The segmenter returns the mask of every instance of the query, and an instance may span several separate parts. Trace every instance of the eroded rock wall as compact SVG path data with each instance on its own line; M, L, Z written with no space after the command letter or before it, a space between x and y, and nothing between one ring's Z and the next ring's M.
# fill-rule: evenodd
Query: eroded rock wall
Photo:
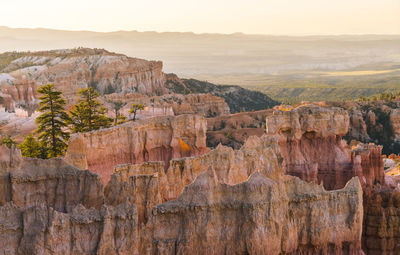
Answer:
M343 190L326 192L320 185L304 183L295 177L288 177L283 180L270 179L258 172L254 173L248 181L232 186L218 182L217 174L213 171L209 170L198 177L195 182L187 187L181 196L177 199L154 207L148 225L147 238L141 245L140 252L144 254L323 254L362 254L360 241L362 226L362 192L361 187L357 179L352 180Z
M222 253L276 254L285 253L360 254L362 214L361 186L358 179L353 179L343 190L325 191L323 187L313 183L308 184L298 178L283 175L282 160L276 138L272 136L250 138L239 152L223 145L207 154L174 160L167 169L164 162L145 162L141 164L119 166L104 191L98 175L87 171L79 170L60 159L45 160L25 159L19 167L10 172L12 199L0 207L0 234L3 251L19 254L186 254Z
M267 117L267 126L271 127L270 134L277 134L280 144L282 155L284 159L284 166L287 173L308 181L321 182L329 189L337 189L343 187L348 180L355 176L359 176L363 191L364 216L363 221L363 240L362 244L364 251L368 254L399 254L400 250L398 244L400 215L399 206L400 196L397 188L396 179L385 177L382 156L382 146L372 144L352 143L351 147L346 145L342 139L346 126L346 118L336 118L332 117L324 118L327 124L323 124L325 132L321 132L314 119L325 115L320 112L330 112L329 116L333 116L343 111L336 108L320 108L316 106L302 106L303 110L295 109L286 112L282 111L276 112L275 117ZM366 119L370 125L377 121L377 116L371 111ZM311 116L301 114L306 108ZM338 125L343 125L344 129L337 129Z
M342 138L348 131L349 125L349 117L347 111L340 108L328 108L315 105L302 105L300 107L288 110L275 109L273 115L267 117L267 133L270 135L277 135L284 163L285 173L292 175L297 176L306 181L313 181L317 183L323 183L327 189L338 189L344 187L348 180L355 176L359 176L361 181L362 185L379 183L384 184L383 167L383 163L381 154L382 150L382 146L376 146L372 144L368 145L361 144L351 149Z
M108 182L115 166L119 164L132 163L139 163L149 161L164 161L167 167L171 158L178 158L196 155L200 155L208 151L206 144L206 122L204 118L196 115L183 115L174 117L161 117L131 122L107 129L86 133L78 133L70 138L68 150L65 157L66 161L76 166L81 169L89 169L102 175L103 184Z
M39 205L23 209L12 203L0 207L0 252L3 254L22 254L26 255L39 254L67 254L71 255L76 254L100 254L104 255L113 254L136 254L137 248L137 215L135 205L129 204L122 204L116 207L104 206L99 210L92 209L87 209L81 205L74 207L70 213L64 213L43 205Z

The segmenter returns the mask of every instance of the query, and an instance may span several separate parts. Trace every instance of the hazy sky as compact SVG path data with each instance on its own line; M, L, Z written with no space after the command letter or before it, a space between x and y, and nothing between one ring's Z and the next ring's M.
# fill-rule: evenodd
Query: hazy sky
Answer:
M0 26L19 27L37 27L76 30L111 31L121 30L189 31L200 33L208 32L213 33L230 33L237 32L267 34L362 34L366 33L383 34L400 34L400 0L195 0L82 0L0 0Z

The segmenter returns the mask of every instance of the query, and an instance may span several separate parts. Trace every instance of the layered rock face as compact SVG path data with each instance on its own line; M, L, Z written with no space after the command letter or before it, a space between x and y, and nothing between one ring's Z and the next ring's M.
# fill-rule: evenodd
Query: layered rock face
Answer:
M366 143L372 142L383 146L383 153L388 155L393 153L398 154L400 153L400 142L399 138L400 130L400 119L399 114L400 102L399 98L389 102L385 101L380 101L362 102L330 103L330 105L334 105L345 109L349 112L350 120L350 124L349 131L345 138L349 141L356 140Z
M31 80L41 84L53 83L59 89L64 92L67 97L72 96L74 97L79 88L86 87L89 85L96 87L101 93L109 94L115 92L138 92L142 94L151 95L162 94L166 92L164 85L165 79L162 69L162 62L150 61L128 57L121 54L117 54L98 49L73 49L71 50L58 50L52 51L31 53L14 60L6 67L1 71L9 73L14 79L11 83Z
M364 192L364 210L363 241L363 248L367 253L372 255L385 254L399 254L400 250L400 245L399 241L400 233L400 191L387 187L382 187L376 186Z
M200 174L205 172L212 168L216 174L218 181L232 185L246 181L251 174L255 172L262 172L265 176L269 176L275 178L280 175L280 164L281 160L278 146L268 137L259 138L252 136L240 150L236 151L231 148L220 145L215 149L206 154L199 156L176 159L171 160L169 167L165 169L165 163L161 162L147 162L140 164L128 164L120 165L116 167L110 181L106 187L105 192L109 203L114 205L127 200L127 196L132 193L130 188L136 188L138 178L148 179L150 183L155 184L155 194L152 190L148 197L153 197L156 199L150 203L155 205L155 201L160 201L165 202L176 198L181 194L185 187L193 182ZM151 186L147 185L146 190Z
M172 107L175 115L188 114L197 114L201 115L205 117L211 117L227 115L229 114L229 107L223 98L211 95L212 94L194 94L184 95L175 94L171 95L167 95L159 97L158 100L165 102Z
M273 111L271 110L261 110L263 111L245 112L233 114L226 116L219 116L207 119L207 145L214 148L220 143L224 145L229 146L235 149L239 149L245 142L249 137L254 136L262 136L265 132L265 122L266 116L272 115Z
M322 108L318 106L303 106L289 111L274 111L274 115L267 118L267 133L278 134L285 170L289 174L294 175L308 181L321 182L329 189L336 189L342 187L346 181L355 176L359 176L363 189L364 216L363 221L363 240L362 244L364 251L368 254L398 254L399 249L398 242L399 238L400 206L400 194L397 188L397 179L385 177L384 173L382 155L382 146L371 144L356 144L350 148L344 144L341 139L347 128L348 123L347 118L342 114L343 110L336 108ZM378 120L374 114L369 114L368 121L372 123Z
M356 176L360 176L362 185L372 185L376 183L384 183L383 168L383 163L381 155L382 147L373 145L360 145L351 150L342 138L347 132L349 127L349 117L347 112L340 108L327 108L315 105L304 105L297 108L286 110L275 109L273 115L267 117L267 133L271 135L277 134L284 161L284 167L287 174L297 176L306 181L313 181L319 183L323 183L325 188L330 189L338 189L344 187L347 181Z
M0 104L4 109L4 111L15 111L18 107L23 106L27 110L29 114L33 112L37 103L37 99L38 97L36 91L38 87L37 83L35 81L31 80L25 78L25 79L16 80L14 79L9 82L2 81L0 80L0 90L1 88L0 97Z
M194 115L182 115L174 117L160 117L131 122L111 128L87 133L80 133L75 135L70 138L68 149L65 157L66 161L81 169L89 169L102 175L103 182L107 183L116 165L128 163L139 163L149 161L164 161L167 167L171 159L203 154L208 150L206 146L206 120L200 116Z
M152 238L142 245L141 253L162 254L317 254L362 254L360 247L362 208L362 196L361 187L357 179L352 180L343 190L327 192L320 186L313 184L307 184L294 177L289 177L285 180L272 180L259 173L255 173L245 182L231 186L222 183L218 183L216 174L210 170L198 177L195 182L187 187L184 192L178 199L154 207L149 222L149 234ZM343 217L350 217L351 221L343 221Z
M124 203L115 207L104 205L103 186L98 175L89 171L79 170L66 163L61 159L42 160L38 159L24 159L20 164L6 170L2 169L3 175L8 174L8 178L0 183L0 190L5 190L9 189L9 193L0 193L0 253L5 254L134 254L136 250L137 231L136 227L137 221L137 213L135 204Z
M315 184L307 184L295 177L282 175L281 158L278 145L273 137L250 138L241 149L236 151L229 147L221 146L204 155L181 159L173 160L166 171L161 163L149 162L138 165L119 165L105 190L108 203L117 204L123 201L136 201L142 206L138 206L139 222L146 223L145 228L140 230L142 241L139 246L139 254L216 254L237 253L260 254L302 253L307 254L319 253L326 254L361 254L362 194L361 187L357 179L352 180L343 190L327 192L322 187ZM141 196L133 195L138 189L143 191ZM160 200L169 202L159 205L155 205ZM324 231L308 231L313 227Z
M357 178L350 181L343 190L325 191L323 187L313 183L307 184L296 177L284 176L279 146L274 137L263 136L250 138L239 151L222 146L204 155L174 160L166 170L164 162L146 162L141 164L119 166L104 191L98 175L87 171L79 170L59 159L44 160L26 159L15 169L9 169L12 198L0 207L0 222L1 252L16 254L200 254L208 253L291 254L361 254L362 194L360 183Z
M6 146L1 144L0 149L0 206L10 201L12 196L12 188L10 180L10 172L17 168L21 163L22 160L21 153L14 145L10 149Z
M110 110L108 115L114 118L113 102L121 101L126 104L121 110L122 115L129 116L129 109L132 103L144 103L145 109L136 116L141 119L157 116L169 116L185 114L197 114L208 117L227 115L230 110L228 105L223 98L208 93L176 94L166 85L166 79L162 69L162 62L133 58L99 49L76 48L72 49L38 52L4 53L0 55L0 60L3 64L0 70L0 128L2 132L22 142L25 136L34 131L36 127L32 116L38 108L38 95L37 90L40 85L51 83L62 92L67 101L67 109L77 102L79 89L91 86L100 92L100 99Z
M50 207L40 206L35 206L23 210L11 203L9 203L4 206L0 207L0 251L5 254L104 254L135 254L137 244L136 217L137 217L135 205L128 204L115 207L103 206L100 211L93 209L88 209L78 204L69 214L57 211Z

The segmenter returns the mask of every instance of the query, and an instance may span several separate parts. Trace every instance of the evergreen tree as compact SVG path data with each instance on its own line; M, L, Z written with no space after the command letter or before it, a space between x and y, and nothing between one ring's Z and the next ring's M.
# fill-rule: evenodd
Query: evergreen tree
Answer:
M93 130L97 130L103 128L110 127L113 119L106 116L107 110L103 105L103 104L97 101L99 95L97 91L96 92L92 86L88 88L82 89L79 90L80 99L77 104L75 104L70 112L71 122L71 127L73 132L88 132Z
M136 115L138 110L142 110L144 109L144 105L143 104L133 103L131 106L131 108L129 112L134 114L134 115L132 120L135 121L136 119Z
M5 145L10 149L11 149L12 145L15 145L16 144L15 140L14 140L9 136L5 136L7 137L3 137L0 141L0 145L4 144Z
M31 135L26 136L24 142L19 145L20 150L23 157L40 158L47 158L47 152L45 146L41 145L34 137L31 133Z
M126 103L125 103L120 100L116 101L109 101L109 104L110 102L114 111L115 117L114 121L114 125L123 124L121 123L125 122L126 118L125 116L121 115L120 111L122 107L126 105Z
M62 156L67 147L67 142L69 138L69 132L64 130L67 126L67 122L69 118L68 114L65 112L64 108L66 104L65 100L61 96L62 92L56 90L52 84L48 84L40 87L38 91L41 95L39 105L39 111L43 113L35 120L38 125L36 132L40 143L46 147L48 158Z

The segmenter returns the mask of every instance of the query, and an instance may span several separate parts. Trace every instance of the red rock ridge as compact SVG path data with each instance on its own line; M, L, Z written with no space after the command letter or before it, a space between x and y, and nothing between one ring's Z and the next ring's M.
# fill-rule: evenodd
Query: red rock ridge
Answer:
M123 124L112 128L86 133L79 133L71 137L69 143L68 150L65 157L66 161L81 169L90 169L95 172L101 174L103 183L107 183L116 165L128 163L139 163L149 161L164 161L167 167L171 159L203 154L208 151L206 144L206 120L200 116L194 115L181 115L174 117L157 117Z

